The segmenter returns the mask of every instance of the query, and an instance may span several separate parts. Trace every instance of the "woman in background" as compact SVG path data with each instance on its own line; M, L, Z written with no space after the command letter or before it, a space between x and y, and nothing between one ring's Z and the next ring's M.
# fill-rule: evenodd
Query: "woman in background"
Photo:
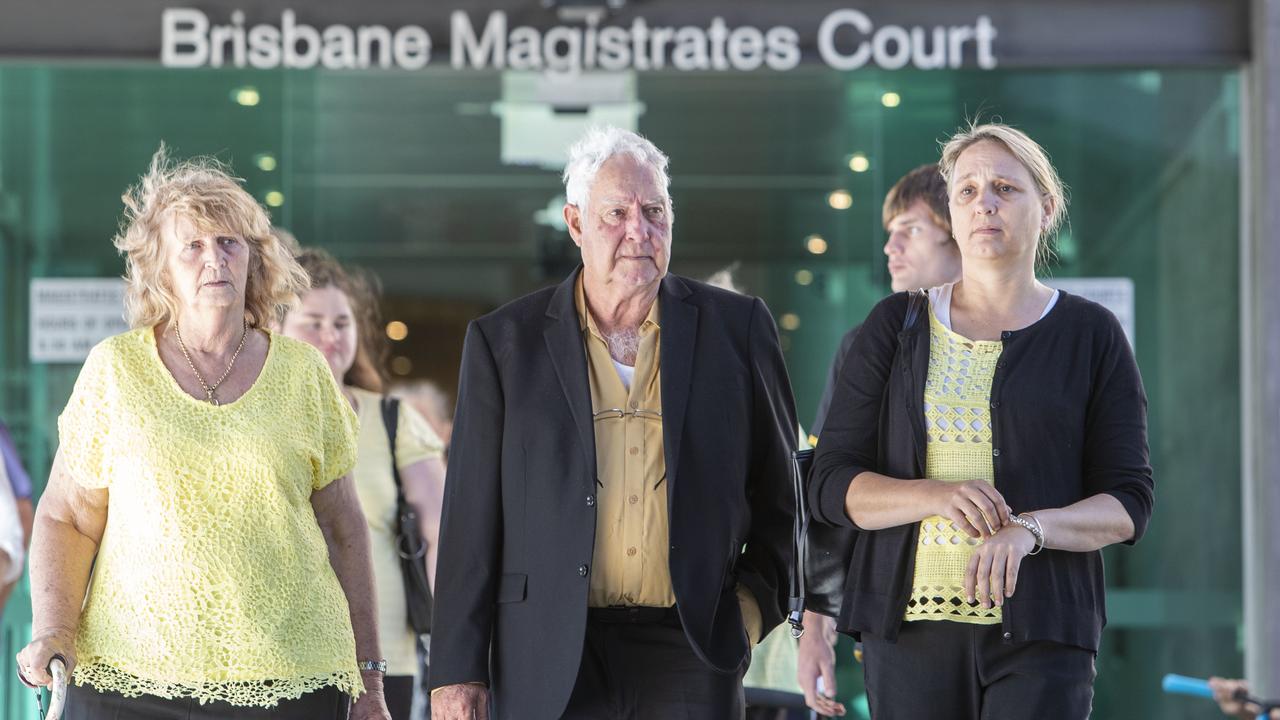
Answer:
M369 283L360 274L348 271L323 249L303 249L296 258L310 278L310 288L302 293L300 303L285 315L280 325L283 335L305 341L320 350L360 422L357 462L354 472L356 492L369 527L378 610L378 632L387 667L384 691L393 720L408 720L418 666L415 631L409 626L397 538L397 495L392 463L392 450L382 414L384 381L380 369L381 325L377 322L376 299ZM427 550L425 558L429 582L433 584L444 483L443 444L426 420L409 403L399 402L394 456L406 501L416 509Z

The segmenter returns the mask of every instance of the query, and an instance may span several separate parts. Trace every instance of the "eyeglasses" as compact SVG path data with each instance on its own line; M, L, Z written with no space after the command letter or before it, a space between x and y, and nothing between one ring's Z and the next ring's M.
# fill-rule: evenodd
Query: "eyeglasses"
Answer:
M628 409L616 408L608 409L597 411L593 414L593 420L596 421L607 419L623 419L630 417L662 421L662 411L639 408Z

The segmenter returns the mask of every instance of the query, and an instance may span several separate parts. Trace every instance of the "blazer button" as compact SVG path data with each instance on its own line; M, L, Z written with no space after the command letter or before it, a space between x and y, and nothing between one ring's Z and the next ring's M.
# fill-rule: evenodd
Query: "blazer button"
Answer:
M583 564L578 567L578 574L582 577L586 577L588 573L589 569L588 565Z
M586 499L586 503L588 507L593 507L595 504L595 495L588 495Z

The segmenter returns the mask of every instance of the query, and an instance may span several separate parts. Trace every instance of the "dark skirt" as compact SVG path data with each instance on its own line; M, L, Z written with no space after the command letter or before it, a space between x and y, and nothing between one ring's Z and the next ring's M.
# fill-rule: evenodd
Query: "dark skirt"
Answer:
M89 685L70 686L63 718L69 720L347 720L350 702L348 695L333 687L319 689L294 700L283 700L272 708L234 706L224 702L216 701L203 704L192 698L166 699L148 695L128 699L117 692L99 690Z

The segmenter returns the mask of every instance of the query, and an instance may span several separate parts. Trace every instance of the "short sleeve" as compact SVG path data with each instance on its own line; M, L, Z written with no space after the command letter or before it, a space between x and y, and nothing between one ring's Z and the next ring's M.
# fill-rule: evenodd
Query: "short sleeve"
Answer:
M409 403L402 400L399 404L399 417L396 436L396 460L399 468L403 469L420 461L443 457L443 443L424 416Z
M111 348L101 343L91 351L79 374L70 398L58 420L59 449L64 469L77 484L88 489L104 489L110 487L110 473L106 444L115 411L115 390L119 388L114 376Z
M22 528L17 510L14 496L10 488L8 479L2 463L0 466L0 555L7 556L7 562L0 566L0 585L6 585L13 582L19 578L23 570L24 549Z
M317 352L315 358L319 377L316 386L319 395L317 425L317 436L320 441L319 454L313 464L312 488L318 491L337 479L351 472L356 462L359 423L355 411L343 395L339 386Z

